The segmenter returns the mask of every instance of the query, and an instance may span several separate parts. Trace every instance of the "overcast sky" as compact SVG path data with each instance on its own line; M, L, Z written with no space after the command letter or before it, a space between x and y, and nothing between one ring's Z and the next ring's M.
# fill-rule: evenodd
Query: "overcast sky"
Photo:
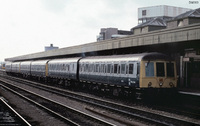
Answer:
M44 51L44 47L52 44L61 48L77 45L88 43L96 41L96 37L99 33L101 28L105 28L112 27L117 28L120 30L129 30L133 27L137 25L137 11L139 7L143 7L159 5L166 5L182 7L194 9L199 8L200 4L200 0L195 0L199 2L196 4L189 4L189 0L0 0L0 61L4 61L5 58L7 58Z

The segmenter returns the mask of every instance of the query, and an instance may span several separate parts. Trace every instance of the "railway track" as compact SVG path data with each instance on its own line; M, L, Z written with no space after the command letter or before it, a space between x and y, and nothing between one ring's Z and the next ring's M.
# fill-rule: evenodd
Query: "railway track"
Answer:
M32 126L28 123L30 122L28 122L18 113L7 103L6 102L3 97L0 97L0 125L15 126Z
M41 108L50 113L54 116L66 122L66 124L78 126L81 125L85 125L89 126L96 125L101 125L112 126L115 124L112 124L106 121L100 119L88 114L82 112L70 107L63 104L47 98L43 96L37 94L33 92L27 90L18 86L12 84L1 79L1 86L7 90L8 90L26 100Z
M126 118L140 120L138 121L146 122L146 124L166 125L200 125L197 123L193 122L178 118L169 116L167 115L150 112L140 109L136 107L132 107L121 104L118 104L113 102L107 101L97 98L95 98L88 96L76 93L70 91L62 90L62 89L49 86L41 84L38 84L38 83L25 80L26 84L27 84L34 87L39 88L43 90L61 95L65 97L68 97L75 100L80 101L84 103L89 104L94 107L90 108L85 108L88 110L101 115L106 116L106 115L99 112L98 110L92 108L97 108L106 110L110 112L121 116L125 116ZM22 83L22 80L17 79L18 81ZM120 121L120 119L116 119L116 121ZM129 121L127 124L131 124ZM110 118L114 119L115 118L109 117Z
M183 96L179 94L173 100L167 99L160 101L156 101L155 103L149 102L151 103L145 102L146 103L140 102L139 104L146 107L154 109L154 110L165 111L167 112L176 114L199 120L200 120L200 100L196 101L196 99L194 100L188 97ZM177 100L174 100L175 99Z

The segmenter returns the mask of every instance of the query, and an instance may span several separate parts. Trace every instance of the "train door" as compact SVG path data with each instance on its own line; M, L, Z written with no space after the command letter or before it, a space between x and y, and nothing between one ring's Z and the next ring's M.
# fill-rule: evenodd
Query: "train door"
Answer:
M106 67L106 79L107 83L110 83L111 73L112 63L111 62L107 62Z
M116 84L120 84L120 77L119 72L120 74L120 68L119 70L120 65L119 62L114 62L113 67L113 82Z
M137 62L131 61L129 61L126 66L126 70L127 68L126 73L128 78L127 79L128 86L138 87L137 80Z
M200 62L198 61L187 61L189 62L184 62L184 87L198 89L196 88L200 89L200 84L199 86L200 80Z
M94 71L95 72L94 75L95 75L94 78L95 81L99 82L100 78L99 79L100 72L99 74L100 64L99 62L95 62L95 66Z
M101 78L101 83L107 83L106 74L106 63L105 62L101 62L100 69L100 75L101 73L100 78L101 76L100 80Z
M121 85L126 85L127 83L126 69L126 63L127 62L124 61L120 62L120 70L121 68L120 73L120 81Z

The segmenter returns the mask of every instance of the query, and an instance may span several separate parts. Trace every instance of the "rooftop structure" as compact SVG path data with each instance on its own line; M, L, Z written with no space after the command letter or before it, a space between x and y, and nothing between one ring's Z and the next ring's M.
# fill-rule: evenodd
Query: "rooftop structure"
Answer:
M45 46L45 51L47 51L55 49L60 49L58 47L54 47L53 44L50 44L50 46Z
M191 9L184 8L171 6L163 5L158 5L160 6L156 6L146 7L138 8L138 24L140 24L152 19L152 18L159 17L163 17L163 19L166 18L170 17L174 17L181 14L191 10Z
M197 9L193 10L192 10L179 15L175 17L171 20L167 21L167 28L172 28L177 27L184 26L197 23L200 23L200 8Z
M139 22L143 22L137 26L132 28L131 30L135 35L152 31L159 30L167 28L173 28L179 26L185 26L190 24L199 23L200 21L200 9L193 10L185 8L174 7L170 6L162 5L160 6L149 7L143 8L139 8L138 17ZM139 14L142 13L142 16Z
M141 33L145 33L156 30L165 29L167 25L166 26L166 21L171 19L172 18L167 18L158 17L154 18L143 23L138 25L137 26L132 28L131 31L136 35Z
M116 28L101 28L101 30L98 36L97 37L97 41L107 40L108 39L114 38L125 37L125 36L133 34L131 31L119 30Z

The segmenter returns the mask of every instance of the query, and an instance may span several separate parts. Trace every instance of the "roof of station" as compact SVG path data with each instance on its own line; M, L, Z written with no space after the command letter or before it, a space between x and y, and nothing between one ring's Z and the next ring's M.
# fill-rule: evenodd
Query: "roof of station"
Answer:
M173 18L172 20L177 20L187 18L189 17L200 18L200 8L194 10L188 11Z
M121 49L144 46L161 44L166 43L166 44L171 43L177 43L191 41L196 40L194 41L200 40L200 23L196 24L194 24L186 26L179 27L167 29L159 30L154 31L146 33L135 35L130 35L126 37L114 39L105 40L105 41L89 43L77 46L69 47L58 49L42 52L35 53L26 55L9 58L6 58L5 61L19 61L30 60L41 59L56 58L61 56L64 57L71 55L77 55L88 53L93 53L103 51L107 51L112 50Z
M161 17L158 17L154 18L143 23L138 25L135 27L134 26L134 30L136 28L148 26L166 26L166 20Z

